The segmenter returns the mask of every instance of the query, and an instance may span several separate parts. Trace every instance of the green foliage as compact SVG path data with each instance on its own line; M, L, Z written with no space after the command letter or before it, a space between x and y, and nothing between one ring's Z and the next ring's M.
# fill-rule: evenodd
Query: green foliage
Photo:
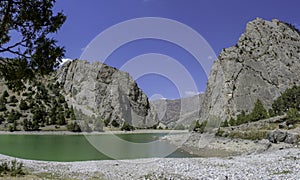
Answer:
M252 131L233 131L229 133L229 137L232 138L238 138L252 140L261 140L266 138L267 136L267 131L263 131L256 130Z
M269 117L268 113L264 107L261 101L258 99L254 105L254 107L251 113L250 114L246 114L244 110L238 115L236 121L232 116L230 119L228 123L231 126L236 126L247 123L251 121L253 122L256 121L267 118Z
M7 118L8 123L13 123L21 117L23 115L21 113L12 109Z
M6 111L7 110L6 105L6 101L4 97L1 97L0 100L0 111L3 112L1 111Z
M0 124L2 124L5 120L4 116L2 115L0 115Z
M17 103L19 101L17 100L15 95L11 96L10 97L10 103Z
M0 26L0 51L1 55L0 59L1 63L0 71L3 77L10 83L14 84L11 88L18 88L23 85L23 80L25 79L32 78L32 74L35 72L43 75L52 72L60 63L56 60L62 58L64 53L64 48L57 46L57 41L52 37L50 35L57 32L65 21L66 17L60 12L55 15L52 10L56 0L31 1L17 0L2 0L0 3L0 13L1 19ZM17 63L11 63L13 58Z
M5 161L0 164L0 176L4 175L4 174L12 176L20 176L25 175L25 173L23 169L24 167L22 162L18 162L15 160L13 160L9 162Z
M299 110L300 110L300 86L293 86L293 87L288 89L284 92L282 93L280 97L279 97L273 102L272 107L275 114L276 115L281 115L286 112L290 109L293 108Z
M232 117L231 117L229 121L230 126L235 126L237 124L235 119Z
M68 130L74 132L81 132L81 128L80 127L77 123L78 122L73 122L69 124L68 123L67 128Z
M243 124L248 122L249 119L247 118L249 118L246 114L244 110L242 110L241 114L237 115L236 124L237 125Z
M70 116L71 120L76 120L76 118L73 107L71 107L69 111L70 111Z
M3 93L3 95L2 95L4 98L9 97L9 94L6 89Z
M39 83L37 86L37 92L35 98L38 99L47 100L48 98L48 92L46 88L43 84Z
M105 119L104 122L105 127L107 127L109 125L110 121L109 119Z
M197 120L193 120L195 121L192 121L191 125L189 127L189 131L195 131L195 133L200 126L199 121Z
M133 131L135 128L131 125L126 122L124 122L121 128L122 131Z
M219 136L222 137L224 133L224 131L220 128L218 128L218 130L215 135L215 136Z
M66 121L65 117L63 113L59 113L57 116L56 121L57 119L57 124L60 125L66 125Z
M111 123L112 126L115 127L119 127L121 125L115 120L114 119Z
M201 134L205 132L205 128L207 124L207 121L203 121L199 126L199 127L195 129L195 131L201 133Z
M221 127L228 127L229 125L227 120L226 119L223 123L222 121Z
M271 110L270 108L268 112L269 116L269 117L273 117L276 116L276 115L273 109L271 107Z
M60 94L58 100L58 102L62 104L65 103L65 97L64 96Z
M26 102L25 100L21 99L20 102L19 106L20 110L28 110L29 108L29 107Z
M255 101L254 107L252 111L249 115L249 120L252 121L256 121L267 118L268 116L268 114L262 103L258 98L256 102Z
M288 126L290 124L295 124L296 122L300 122L300 114L298 110L294 108L290 108L287 112L287 122Z

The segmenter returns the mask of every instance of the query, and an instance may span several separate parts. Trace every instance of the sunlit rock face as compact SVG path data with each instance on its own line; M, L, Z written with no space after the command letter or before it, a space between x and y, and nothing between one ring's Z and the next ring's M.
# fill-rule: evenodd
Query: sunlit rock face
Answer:
M287 88L300 84L300 35L299 30L288 24L278 20L266 21L258 18L248 23L244 34L242 34L235 46L229 48L223 49L213 66L208 81L207 88L200 114L200 120L206 120L212 117L218 117L221 121L237 115L243 110L247 112L251 111L256 100L259 98L267 109L271 108L272 102Z
M75 60L66 62L58 69L57 74L58 81L63 87L70 105L72 105L74 109L90 117L99 117L105 120L107 119L111 121L115 120L121 123L125 121L130 124L136 127L147 127L152 126L157 123L156 113L150 109L151 107L147 97L137 85L136 83L128 73L120 71L107 65L98 62L91 64L89 62L80 60Z

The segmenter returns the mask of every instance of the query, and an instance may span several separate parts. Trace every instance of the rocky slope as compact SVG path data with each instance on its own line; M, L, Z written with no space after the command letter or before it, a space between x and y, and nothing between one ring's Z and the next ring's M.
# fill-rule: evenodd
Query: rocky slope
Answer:
M266 21L258 18L253 21L248 23L246 29L245 33L241 35L236 46L228 48L223 50L215 62L213 66L208 80L208 84L200 114L200 120L204 120L216 117L222 121L231 117L235 117L243 110L247 112L251 111L256 100L260 98L266 109L270 108L273 101L276 98L286 89L291 86L300 84L300 35L299 31L288 24L278 20Z
M115 120L121 123L125 121L130 124L136 127L147 127L152 126L157 123L156 113L152 109L147 97L138 87L135 81L130 76L127 72L123 72L99 62L91 64L87 61L75 60L64 63L60 69L58 69L57 74L58 81L64 88L69 105L72 105L75 111L83 114L92 117L100 117L101 119L110 121Z
M199 94L191 97L187 97L185 98L172 100L162 99L156 100L151 102L153 105L158 115L160 122L169 127L174 127L177 125L181 124L185 126L189 126L193 120L197 119L198 118L202 102L203 96L203 94Z

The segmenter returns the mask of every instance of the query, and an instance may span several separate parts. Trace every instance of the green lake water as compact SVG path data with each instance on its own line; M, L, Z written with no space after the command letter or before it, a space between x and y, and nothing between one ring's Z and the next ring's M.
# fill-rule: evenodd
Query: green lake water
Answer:
M2 154L20 158L36 160L59 161L76 161L99 160L122 159L153 158L151 157L191 157L193 156L181 150L177 149L172 145L165 141L157 141L158 137L165 135L164 133L147 133L143 134L120 134L114 135L110 134L92 135L0 135L0 154Z

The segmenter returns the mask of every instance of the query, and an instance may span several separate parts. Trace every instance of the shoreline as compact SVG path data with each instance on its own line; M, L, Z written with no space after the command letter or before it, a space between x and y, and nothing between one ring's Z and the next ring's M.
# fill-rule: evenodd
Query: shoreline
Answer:
M8 131L0 131L0 135L95 135L114 134L134 134L155 133L163 133L174 134L189 133L188 130L136 130L132 131L112 131L94 132L80 132L62 131L16 131L12 132Z
M288 149L267 151L259 154L252 154L221 158L216 157L212 158L152 158L128 160L112 160L90 161L64 162L40 161L16 158L4 155L0 155L0 161L7 160L7 161L16 160L24 164L24 168L28 173L28 179L91 179L95 178L106 179L188 179L227 179L259 179L299 179L300 175L299 167L300 163L299 161L300 157L299 148L290 148ZM21 179L27 179L24 175ZM30 177L35 176L35 178Z

